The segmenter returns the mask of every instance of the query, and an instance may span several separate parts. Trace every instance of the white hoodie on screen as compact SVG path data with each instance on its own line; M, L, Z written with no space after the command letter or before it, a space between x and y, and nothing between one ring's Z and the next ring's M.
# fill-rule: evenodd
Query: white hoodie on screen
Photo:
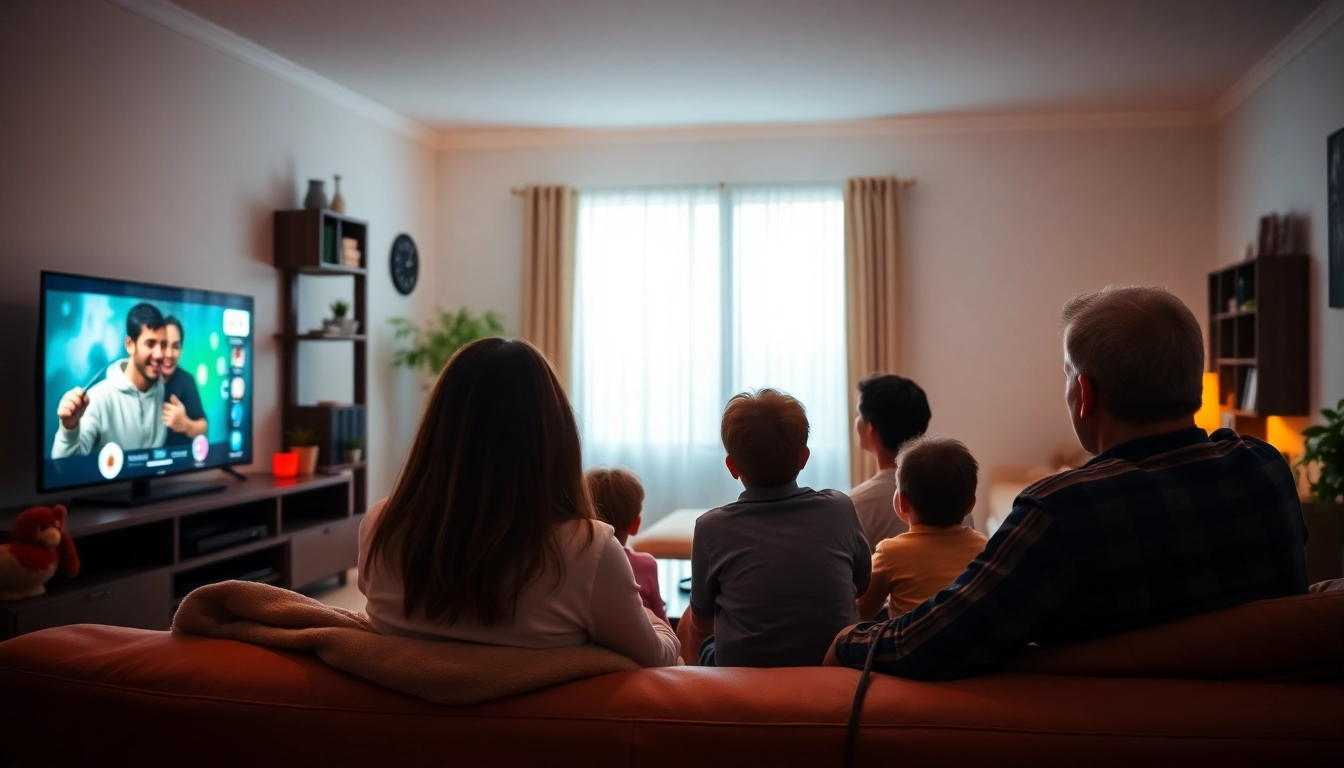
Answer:
M125 451L162 447L165 441L167 429L162 422L162 410L164 402L164 387L161 379L157 379L147 392L140 392L127 378L123 369L131 361L123 359L110 364L103 380L93 385L87 392L90 403L74 430L68 430L59 424L51 454L52 459L96 454L108 443L116 443Z

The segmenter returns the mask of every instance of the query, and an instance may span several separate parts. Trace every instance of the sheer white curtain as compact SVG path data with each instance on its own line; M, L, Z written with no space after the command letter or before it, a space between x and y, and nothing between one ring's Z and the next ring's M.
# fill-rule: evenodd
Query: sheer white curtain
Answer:
M812 457L799 482L816 487L846 487L848 462L842 192L838 185L799 187L696 188L581 191L579 195L572 374L572 395L584 439L585 465L625 465L639 474L646 489L645 518L651 521L678 507L715 507L734 499L741 489L724 468L718 423L727 398L744 389L773 386L795 395L809 410Z

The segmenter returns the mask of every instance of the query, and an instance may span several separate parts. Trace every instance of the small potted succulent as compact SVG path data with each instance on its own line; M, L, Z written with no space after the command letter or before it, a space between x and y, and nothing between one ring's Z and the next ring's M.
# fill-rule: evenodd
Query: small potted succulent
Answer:
M298 454L298 474L302 476L309 476L315 473L318 459L319 447L316 433L311 429L304 427L294 427L287 432L287 441L291 451Z
M339 299L332 302L329 307L333 317L324 322L326 333L349 335L356 333L358 329L358 321L348 317L351 307L349 302Z
M1321 409L1325 423L1309 427L1302 432L1305 450L1298 464L1310 484L1310 495L1313 503L1306 520L1310 533L1307 545L1308 569L1313 581L1339 577L1344 574L1344 399L1334 407Z
M345 461L349 464L358 464L362 459L362 454L364 446L364 440L360 437L355 436L346 440L344 445L345 453Z

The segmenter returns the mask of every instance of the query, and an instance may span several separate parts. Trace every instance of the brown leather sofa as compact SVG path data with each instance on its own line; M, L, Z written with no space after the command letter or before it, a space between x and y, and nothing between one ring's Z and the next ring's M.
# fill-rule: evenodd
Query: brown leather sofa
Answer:
M610 674L479 705L447 708L384 689L326 666L311 656L228 641L106 626L78 625L36 632L0 644L0 766L114 765L359 766L457 765L615 765L644 766L840 765L857 671L839 668L747 669L670 668ZM875 675L857 738L856 765L1344 765L1344 585L1343 581L1320 585L1313 594L1246 605L1143 630L1066 647L1028 650L1004 673L956 682L926 683Z

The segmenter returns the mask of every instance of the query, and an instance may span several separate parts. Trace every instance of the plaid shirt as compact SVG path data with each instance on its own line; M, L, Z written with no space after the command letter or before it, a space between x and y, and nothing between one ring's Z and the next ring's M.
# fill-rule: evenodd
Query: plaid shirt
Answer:
M839 638L834 649L839 663L862 669L871 644L877 644L873 670L915 679L948 680L990 672L1029 643L1050 644L1109 634L1255 600L1307 592L1304 554L1306 531L1291 470L1275 448L1223 428L1208 436L1196 426L1177 432L1134 440L1112 448L1081 467L1040 480L1017 496L1013 510L984 550L952 584L908 613L880 623L862 623Z

